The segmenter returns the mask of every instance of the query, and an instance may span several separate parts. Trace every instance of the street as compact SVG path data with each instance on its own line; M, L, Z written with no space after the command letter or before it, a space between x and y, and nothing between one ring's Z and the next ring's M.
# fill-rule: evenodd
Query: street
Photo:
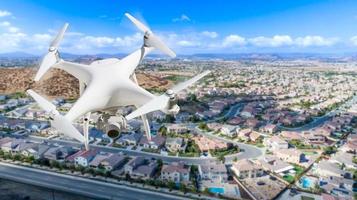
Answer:
M170 195L165 193L139 189L122 185L96 181L84 178L67 175L59 174L42 170L19 166L0 162L0 178L13 180L24 183L58 190L82 195L94 198L100 199L131 200L139 200L146 199L148 200L165 199L171 200L176 199L186 199L181 197Z

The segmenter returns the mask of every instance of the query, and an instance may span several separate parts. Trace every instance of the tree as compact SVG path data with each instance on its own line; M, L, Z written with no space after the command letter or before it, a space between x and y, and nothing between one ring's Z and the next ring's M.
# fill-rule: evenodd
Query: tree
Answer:
M186 193L187 193L188 190L186 185L184 183L180 183L180 187L179 188L181 192Z
M208 130L209 129L206 123L202 122L201 122L198 127L200 128L198 129L204 130Z
M162 168L163 164L163 163L162 159L158 159L157 161L158 167L160 170Z
M333 146L329 146L324 148L324 152L326 155L330 155L336 152L337 150L337 148Z
M176 185L175 182L171 181L170 180L167 184L167 185L170 190L170 191L174 189L175 189Z
M159 133L163 136L167 136L167 127L163 126L161 126L158 131L159 131Z
M19 161L21 160L21 155L19 154L15 154L13 157L14 160Z
M164 121L164 122L169 123L174 123L176 119L175 118L173 115L166 115Z
M225 158L223 154L220 154L217 159L223 163L224 165L225 161Z
M199 102L196 95L192 93L191 93L188 98L189 101L194 102Z
M131 177L128 173L126 174L125 175L125 180L127 181L131 181Z

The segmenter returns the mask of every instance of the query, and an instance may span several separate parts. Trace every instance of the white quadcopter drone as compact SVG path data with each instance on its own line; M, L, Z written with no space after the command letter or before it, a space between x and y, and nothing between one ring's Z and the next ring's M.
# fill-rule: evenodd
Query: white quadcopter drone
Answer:
M138 85L135 73L136 68L147 54L156 49L172 57L176 56L174 52L170 49L156 36L152 32L149 28L129 14L125 13L129 20L140 30L144 33L144 42L141 48L120 60L116 58L111 58L92 62L90 65L75 63L62 60L59 56L58 47L69 24L65 24L50 45L48 52L44 57L37 73L35 77L35 81L39 81L44 74L51 68L56 68L61 69L71 74L79 80L80 88L80 97L66 115L61 115L53 104L32 90L27 91L39 105L43 109L50 114L51 126L55 128L60 132L85 144L86 149L88 149L88 131L90 112L114 110L124 106L134 106L138 108L125 117L117 117L112 113L107 114L100 118L101 124L105 123L109 123L106 132L109 137L117 137L122 129L126 127L126 121L140 116L142 120L147 138L151 141L150 128L146 114L159 110L167 114L177 114L179 111L179 107L176 103L176 94L194 83L209 73L208 70L186 81L175 86L159 96L152 94ZM83 116L83 136L71 123Z

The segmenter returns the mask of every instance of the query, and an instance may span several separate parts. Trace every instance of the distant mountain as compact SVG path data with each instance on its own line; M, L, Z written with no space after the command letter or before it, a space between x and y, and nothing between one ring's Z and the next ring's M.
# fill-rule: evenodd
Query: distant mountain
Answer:
M19 58L37 58L38 56L24 52L22 52L18 51L20 52L12 52L4 53L0 53L0 58L12 58L10 59Z
M215 60L219 59L226 60L268 60L272 61L277 60L294 60L298 59L307 60L322 60L326 61L357 60L357 53L341 54L334 54L312 53L230 53L199 53L197 54L189 54L187 55L181 54L177 56L177 59L204 60ZM128 55L130 53L115 53L111 54L109 53L87 54L75 54L60 52L60 57L66 60L73 61L91 61L100 59L113 58L118 58L120 59ZM0 58L13 59L40 59L40 56L31 54L24 52L11 52L7 53L0 53ZM168 56L161 54L149 54L146 59L167 59Z

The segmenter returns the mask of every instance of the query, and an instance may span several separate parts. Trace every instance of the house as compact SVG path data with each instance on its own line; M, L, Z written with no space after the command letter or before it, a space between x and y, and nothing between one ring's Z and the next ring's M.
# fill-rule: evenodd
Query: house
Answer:
M98 152L97 150L92 149L90 150L81 150L74 154L68 157L66 160L70 161L74 160L74 162L77 166L78 165L85 167L89 166L89 163L94 159Z
M304 132L302 135L302 136L308 144L317 145L325 144L326 140L326 136L325 136L322 134L321 134L314 132Z
M144 157L136 157L136 158L128 162L124 167L124 172L134 178L137 178L144 179L144 180L152 178L156 171L158 166L157 162L153 161L146 160Z
M180 150L183 144L183 138L168 138L167 137L165 146L168 151L172 152L176 152Z
M0 149L5 152L11 152L12 150L12 141L16 139L14 139L9 137L4 137L6 138L1 138L0 141Z
M100 152L89 162L89 166L93 168L98 168L103 160L111 156L113 154L105 152Z
M212 122L214 123L208 123L207 126L210 130L217 131L221 130L221 129L223 125L220 123Z
M307 160L304 153L303 154L300 150L294 149L285 149L281 151L276 151L274 152L277 157L282 160L286 162L292 163L299 164L303 162L306 162Z
M37 145L37 144L29 142L22 140L23 141L19 141L17 145L12 149L12 153L21 153L25 150L33 147Z
M261 136L261 134L255 131L252 131L249 135L249 140L254 142L258 140Z
M226 124L224 125L223 125L220 131L221 133L222 134L232 138L237 136L237 132L239 131L239 126L234 126Z
M23 155L28 157L32 156L36 159L38 159L43 158L43 154L50 148L50 146L46 144L37 144L33 146L30 146L32 147L26 149L21 152L22 155L23 153Z
M159 149L164 146L166 139L160 135L157 135L153 137L152 136L151 141L148 141L148 140L146 136L141 137L140 141L139 142L139 146L141 146L145 148L155 149Z
M288 149L289 144L288 143L288 142L282 139L278 136L275 135L270 138L265 138L264 143L265 146L269 148L267 149L271 148L271 150Z
M350 178L346 178L342 177L330 176L332 177L324 177L320 178L320 187L325 191L328 193L333 194L336 198L334 199L352 199L353 194L354 194L353 188L354 180Z
M0 141L0 148L1 146L2 145L6 143L10 142L14 139L9 137L3 137L5 138L1 138Z
M243 129L238 132L238 138L242 140L247 141L249 140L249 136L252 131L252 129L248 128L247 129Z
M314 131L319 134L327 137L331 135L332 131L332 130L327 127L318 127L320 128L316 128Z
M259 125L259 120L258 120L254 118L248 118L245 123L246 126L255 129L253 128L257 128Z
M182 124L168 124L167 126L166 124L167 132L172 133L181 134L190 132L189 131L189 130L187 126Z
M278 130L278 126L274 124L268 124L264 126L260 129L265 133L273 134L276 133Z
M226 166L223 164L217 164L213 165L209 164L204 164L206 165L199 165L198 171L202 180L209 180L222 182L226 182L228 178L228 175Z
M100 162L100 165L104 167L107 171L111 171L115 169L124 165L127 160L126 156L119 154L114 154L104 159Z
M228 148L228 144L219 140L215 139L211 139L203 136L194 136L193 139L199 148L201 152L209 152L207 151L212 150Z
M43 157L49 160L62 161L64 160L71 155L72 155L76 152L72 147L66 146L52 146L54 147L50 147L43 155Z
M353 162L353 160L355 156L354 154L347 153L341 152L343 151L339 151L332 156L331 157L330 162L337 163L342 166L343 165L345 165L347 169L348 168L353 169L357 169L357 164Z
M237 177L241 179L250 178L260 177L260 176L264 175L264 173L263 168L252 161L247 159L243 159L238 161L232 165L231 169Z
M116 142L117 144L124 145L137 145L137 144L142 136L142 134L137 133L133 132L128 134L123 134Z
M276 174L289 172L291 170L295 167L281 160L275 156L265 155L263 159L258 160L259 164L263 167L264 170L276 173Z
M102 131L94 127L89 129L89 141L95 141L93 140L101 141L105 142L110 143L112 139L106 134Z
M144 157L138 156L131 160L126 164L124 168L124 172L127 174L131 174L136 167L137 169L137 167L146 163L147 163L147 161Z
M313 170L314 174L315 174L322 177L343 177L345 176L352 177L352 173L342 169L341 168L337 163L336 163L325 160L322 160L315 166Z
M168 165L163 165L161 172L161 174L160 179L164 181L171 181L176 183L185 182L189 182L190 174L190 167L188 166L186 166L182 163L172 163Z
M238 116L236 117L235 117L227 121L228 124L233 125L239 125L243 123L244 121L244 119Z
M294 140L302 140L304 139L300 133L299 132L289 131L282 131L280 135L282 137L289 141Z
M20 139L4 139L2 142L1 146L0 147L2 151L10 153L17 153L19 149L20 148L17 148L20 144L25 142L24 140Z

